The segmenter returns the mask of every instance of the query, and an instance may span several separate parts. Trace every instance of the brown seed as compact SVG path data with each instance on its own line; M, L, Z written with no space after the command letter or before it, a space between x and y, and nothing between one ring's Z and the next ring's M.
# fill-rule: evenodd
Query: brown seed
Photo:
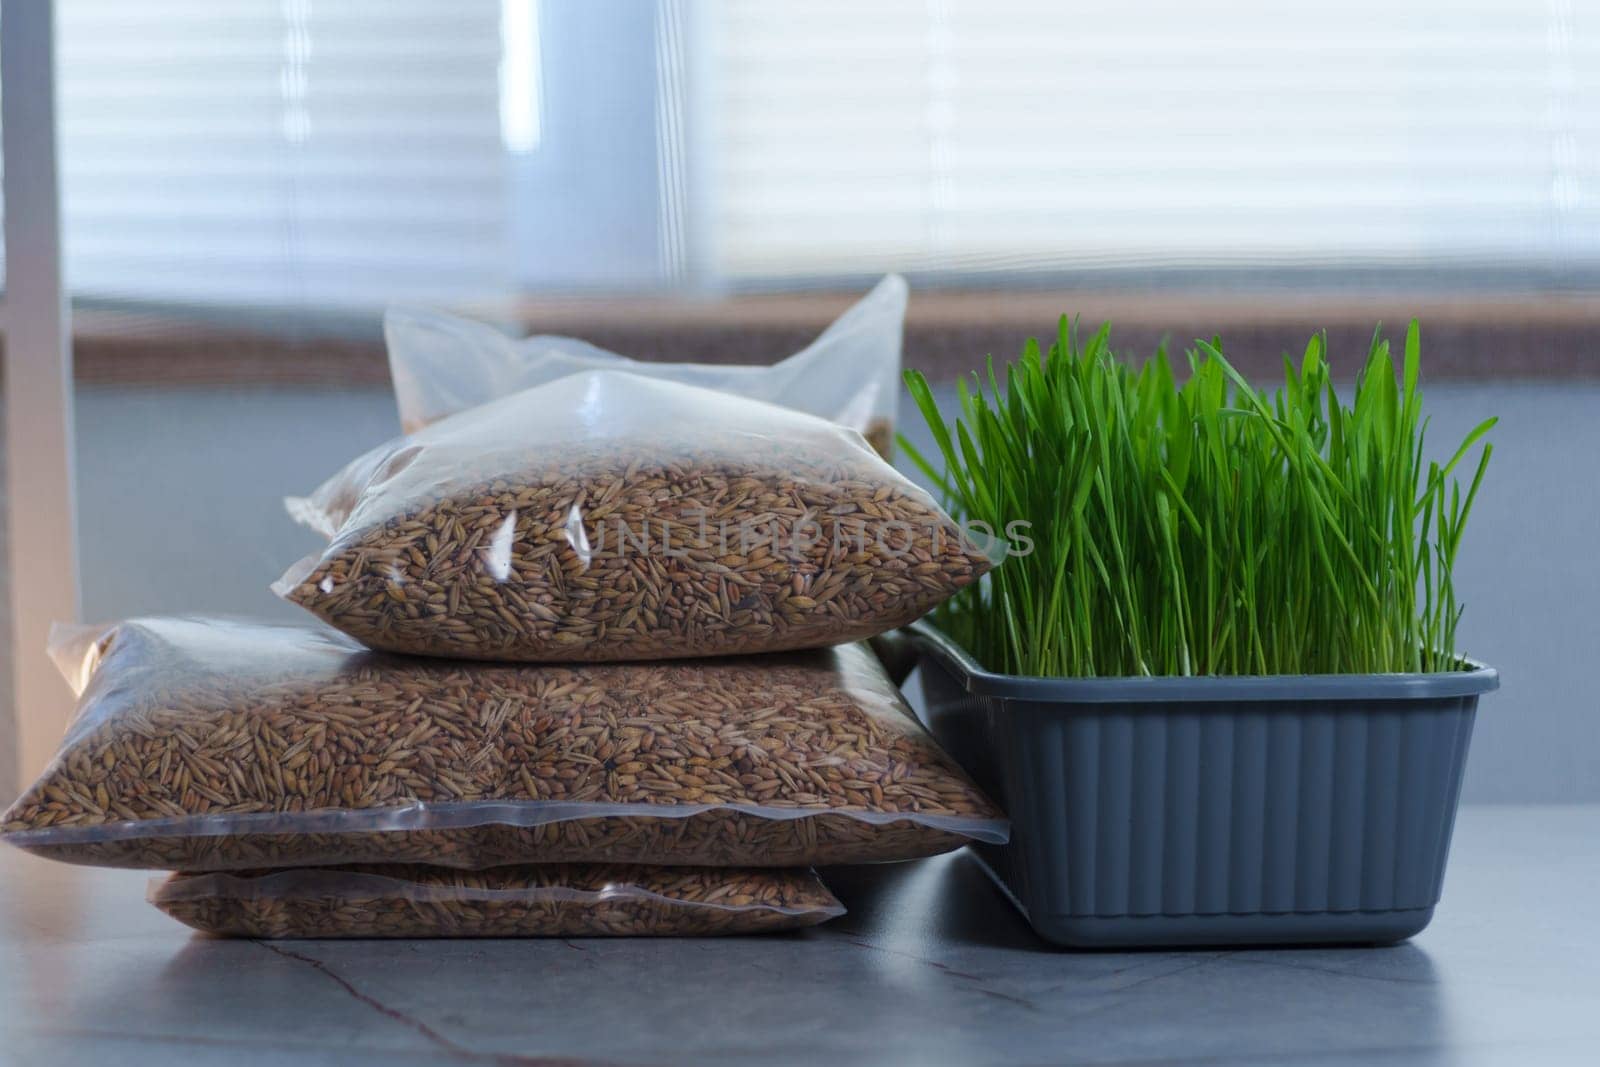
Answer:
M498 868L475 873L416 865L386 865L236 872L232 874L174 874L151 893L152 904L185 924L208 933L257 938L699 936L788 930L814 925L842 914L844 909L812 871L804 870L558 864Z
M119 624L106 640L65 749L4 817L2 830L18 845L54 858L102 865L208 870L395 861L470 868L533 862L647 862L679 865L778 866L899 860L944 852L1003 828L1003 817L916 723L870 651L859 645L761 657L569 666L490 664L379 655L327 630L199 619L151 619Z
M799 414L766 434L719 426L715 414L642 437L573 438L498 423L490 411L545 392L540 388L455 417L385 447L408 459L397 475L382 449L351 464L311 498L323 506L316 524L334 537L324 553L293 568L276 587L280 594L377 650L470 658L551 662L636 660L792 650L862 639L916 619L986 572L991 563L928 495L839 428Z

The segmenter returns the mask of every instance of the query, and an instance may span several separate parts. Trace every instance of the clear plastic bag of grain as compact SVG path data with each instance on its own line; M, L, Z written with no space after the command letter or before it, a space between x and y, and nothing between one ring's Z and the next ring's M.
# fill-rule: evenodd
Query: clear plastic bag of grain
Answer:
M403 430L408 434L450 415L576 373L592 370L617 370L736 394L813 414L860 432L882 456L890 454L900 387L902 336L909 289L901 276L889 275L827 328L810 346L773 365L744 365L636 361L573 338L544 335L517 340L484 323L428 310L397 308L385 315L385 330L391 375Z
M216 935L273 939L338 938L704 936L789 931L823 923L846 910L811 870L669 867L581 864L514 866L471 872L420 865L380 865L173 875L150 883L149 899L157 908L190 927Z
M3 816L0 831L8 842L49 858L96 865L199 871L397 862L475 869L514 864L559 862L781 867L900 860L946 852L973 840L1001 842L1009 835L1005 818L914 720L874 654L860 645L763 657L589 665L491 664L375 654L333 630L202 618L156 618L61 630L52 650L65 675L81 687L78 713L54 761Z
M274 587L279 594L377 650L469 658L552 662L636 660L780 651L857 641L902 625L926 613L988 570L996 544L963 531L925 492L876 455L857 434L816 417L728 394L614 371L580 373L453 416L358 458L309 497L290 500L291 514L333 538L326 548L295 565Z

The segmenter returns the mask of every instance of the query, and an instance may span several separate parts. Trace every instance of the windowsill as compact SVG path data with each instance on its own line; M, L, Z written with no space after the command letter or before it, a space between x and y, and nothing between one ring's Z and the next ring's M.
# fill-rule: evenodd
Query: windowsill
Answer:
M1224 336L1231 357L1245 370L1274 371L1283 352L1299 352L1313 328L1327 329L1336 373L1352 374L1378 321L1395 337L1413 315L1423 322L1425 374L1431 379L1600 378L1600 302L1591 295L1507 295L1472 293L1460 297L1285 293L1259 295L1110 291L923 291L913 292L907 319L905 361L937 379L949 379L981 366L986 355L1011 358L1027 336L1051 337L1062 310L1077 315L1087 330L1110 318L1117 345L1134 352L1150 352L1162 337ZM293 313L229 316L95 309L74 314L76 379L86 383L346 385L381 385L389 380L378 320ZM471 313L533 332L569 334L635 357L716 362L769 362L805 347L858 293L806 293L705 299L589 298L539 300L475 307Z

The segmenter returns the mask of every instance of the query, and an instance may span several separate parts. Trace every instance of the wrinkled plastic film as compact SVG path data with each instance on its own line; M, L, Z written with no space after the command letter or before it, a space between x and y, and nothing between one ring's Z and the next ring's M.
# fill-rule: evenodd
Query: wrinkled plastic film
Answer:
M57 622L52 624L47 640L47 654L75 695L81 695L87 686L105 650L106 640L115 629L115 625L66 623Z
M593 370L616 370L723 391L792 408L833 421L863 434L886 456L892 435L899 392L903 327L908 293L904 279L890 274L802 351L771 366L665 363L633 360L572 338L542 335L516 340L485 324L436 312L403 308L390 310L385 319L385 332L397 404L403 429L409 433L455 413L573 374Z
M638 803L483 801L436 803L419 801L396 807L302 811L205 814L66 827L8 830L7 839L20 847L136 841L148 837L219 837L312 834L329 836L424 831L467 830L490 826L536 828L572 822L612 819L684 820L718 814L770 822L792 822L830 814L875 827L906 823L987 843L1001 843L1008 839L1003 819L978 819L933 813L858 811L843 809L814 809L756 804L655 804L644 806ZM339 862L322 857L318 862Z
M768 910L789 915L819 913L834 917L846 913L812 871L792 872L780 869L669 868L664 871L700 876L731 885L737 881L793 883L813 898L803 902L729 901L725 899L689 900L645 887L647 870L633 866L605 875L605 884L595 889L560 883L571 875L575 865L558 864L532 869L541 873L535 876L526 868L502 868L498 886L471 884L469 880L442 878L419 865L409 868L378 866L293 868L259 873L217 872L171 875L150 879L146 896L154 903L205 899L278 900L317 896L381 898L428 902L469 901L536 903L543 901L590 904L619 899L649 900L724 911ZM591 881L586 873L575 881Z
M356 459L313 493L289 503L294 516L333 537L327 548L295 565L273 589L373 648L417 654L533 662L616 661L780 651L861 640L918 618L990 568L994 561L929 495L867 448L857 434L814 416L720 392L613 371L594 371L561 379L452 416Z
M52 858L101 865L213 870L312 864L418 862L469 869L530 862L611 862L778 866L905 859L950 850L969 840L1005 841L1006 820L917 725L875 657L859 645L770 657L648 664L527 666L400 658L371 652L332 630L218 619L137 619L103 631L104 654L91 675L61 753L3 818L9 842Z
M566 864L500 868L482 873L454 872L420 865L322 868L175 875L151 881L147 897L158 909L199 930L226 935L269 937L657 936L765 932L810 926L844 914L844 909L811 870L664 868Z

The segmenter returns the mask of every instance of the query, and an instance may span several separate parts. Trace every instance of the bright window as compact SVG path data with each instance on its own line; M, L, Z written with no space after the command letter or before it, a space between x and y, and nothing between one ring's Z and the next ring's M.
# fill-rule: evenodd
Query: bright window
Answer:
M1158 267L1444 265L1556 270L1600 263L1600 9L1572 0L1439 0L1396 5L1392 0L1053 2L1049 0L910 0L861 4L843 0L771 0L716 5L709 120L715 124L717 270L728 276L760 278L882 271L1011 272Z
M69 284L78 294L147 300L315 305L362 304L409 296L462 296L504 288L511 274L504 222L509 194L499 115L500 10L492 3L439 4L428 0L139 0L75 0L57 4L59 103L66 265Z
M951 279L1079 276L1104 272L1471 270L1556 280L1600 273L1600 13L1577 0L1385 0L1061 3L1044 0L644 0L598 3L581 0L71 0L57 5L68 282L82 296L156 302L370 307L395 299L470 300L532 290L710 288L850 280L892 269Z

